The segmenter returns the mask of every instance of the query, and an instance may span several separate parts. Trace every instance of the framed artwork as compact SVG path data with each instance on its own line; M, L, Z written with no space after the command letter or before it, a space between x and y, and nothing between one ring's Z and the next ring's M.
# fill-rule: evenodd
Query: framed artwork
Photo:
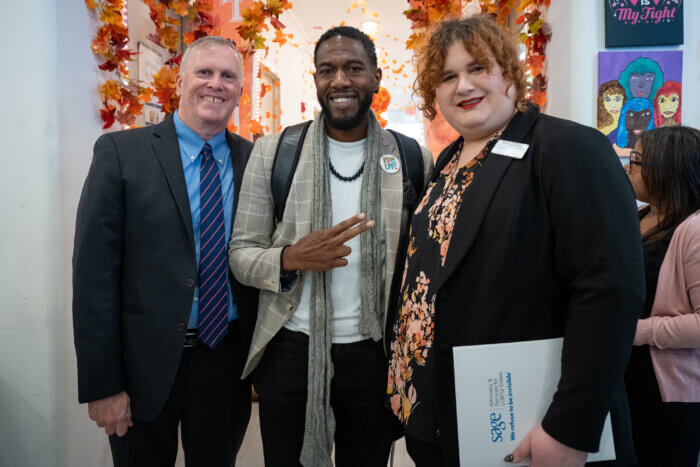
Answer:
M657 127L677 125L681 124L682 108L682 51L653 51L611 52L599 52L598 65L597 128L606 135L620 157L628 157L636 142L644 131Z
M683 44L683 2L688 0L603 0L605 4L605 48L615 47L670 45Z
M141 41L138 44L137 67L138 65L138 81L151 86L153 77L160 69L166 60L167 51L154 44ZM137 124L140 126L148 126L158 124L165 118L161 105L154 102L144 103L142 116L137 117Z

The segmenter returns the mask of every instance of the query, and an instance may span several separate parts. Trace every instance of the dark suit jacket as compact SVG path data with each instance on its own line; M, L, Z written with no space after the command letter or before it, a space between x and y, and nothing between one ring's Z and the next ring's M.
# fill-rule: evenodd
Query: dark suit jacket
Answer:
M95 144L93 160L83 190L78 208L73 263L73 300L74 334L78 365L78 388L80 403L97 400L126 390L132 401L132 411L140 420L150 420L160 412L170 391L180 361L198 273L189 203L179 147L172 116L158 125L102 135ZM242 286L230 276L232 291L242 325L243 347L247 349L255 319L257 296L254 290ZM227 132L234 172L234 214L244 170L253 144L234 134Z
M605 415L612 409L618 457L630 456L629 416L623 386L623 374L631 347L636 321L645 297L641 241L633 192L621 165L607 139L596 130L568 121L540 114L533 106L524 113L518 112L501 138L529 144L529 150L521 160L490 153L475 182L464 194L443 273L437 280L435 339L432 356L438 375L440 439L447 465L459 465L452 346L522 341L564 336L561 380L542 424L547 433L565 444L581 450L597 451ZM433 177L437 177L453 152L452 147L440 154Z

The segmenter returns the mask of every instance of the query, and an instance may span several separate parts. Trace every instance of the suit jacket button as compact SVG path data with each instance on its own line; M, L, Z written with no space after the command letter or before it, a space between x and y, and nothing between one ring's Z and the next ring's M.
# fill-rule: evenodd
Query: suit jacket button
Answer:
M177 329L179 332L183 332L186 331L186 327L185 323L181 322L177 322Z
M188 288L190 288L194 287L195 283L195 282L194 278L190 277L186 279L185 284Z
M448 344L444 343L440 345L440 350L445 353L449 352L451 349L451 348Z

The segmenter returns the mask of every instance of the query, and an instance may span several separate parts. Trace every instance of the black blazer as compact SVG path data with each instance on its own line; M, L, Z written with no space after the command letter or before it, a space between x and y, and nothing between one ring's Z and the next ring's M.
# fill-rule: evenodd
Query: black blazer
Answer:
M140 420L150 420L160 412L170 391L180 360L198 272L189 203L179 147L172 116L158 125L102 135L95 144L93 160L83 189L78 209L73 260L73 301L74 335L78 366L78 389L80 403L97 400L126 390L132 400L132 411ZM258 293L241 285L230 275L232 290L241 322L243 345L247 348L255 321ZM227 131L226 136L231 150L234 178L234 215L243 174L253 143Z
M638 316L644 301L644 280L641 241L633 190L607 139L601 133L576 123L544 115L533 107L516 114L501 138L530 145L523 159L515 159L490 153L475 182L464 194L460 215L457 219L443 274L437 280L435 339L433 357L438 376L440 438L446 465L459 464L452 346L522 341L564 336L562 377L542 425L547 432L564 444L581 450L596 451L606 413L612 409L618 458L631 456L631 439L623 379ZM437 177L453 152L456 142L439 156L433 177ZM398 303L398 286L394 283L392 303ZM403 267L404 261L398 257L396 264ZM387 321L392 327L395 316Z

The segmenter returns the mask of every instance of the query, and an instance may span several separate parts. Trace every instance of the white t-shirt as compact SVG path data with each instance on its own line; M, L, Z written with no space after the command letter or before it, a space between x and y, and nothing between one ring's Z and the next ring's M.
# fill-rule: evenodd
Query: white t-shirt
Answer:
M349 265L331 270L331 294L333 305L332 330L332 343L350 343L367 339L358 332L361 299L360 284L361 276L360 235L345 243L353 250L346 258ZM361 191L363 174L351 182L341 180L330 173L330 188L332 204L332 226L361 212ZM354 142L341 142L328 138L328 152L332 165L341 176L350 177L357 173L363 163L365 139ZM285 325L288 329L309 334L309 321L311 290L311 274L304 274L300 300L297 310ZM378 266L383 278L384 257L381 253ZM375 229L380 229L377 234L381 233L381 222L377 219ZM380 241L385 236L381 234Z

